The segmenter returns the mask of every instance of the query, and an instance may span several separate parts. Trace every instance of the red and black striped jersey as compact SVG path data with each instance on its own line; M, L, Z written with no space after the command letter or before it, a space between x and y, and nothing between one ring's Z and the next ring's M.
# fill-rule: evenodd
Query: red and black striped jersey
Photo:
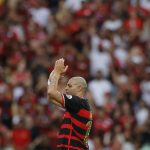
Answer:
M57 150L88 150L88 137L91 129L92 123L92 113L87 99L83 99L76 96L69 95L65 95L65 94L61 97L63 97L63 105L66 110L64 114L64 118L62 123L58 139Z

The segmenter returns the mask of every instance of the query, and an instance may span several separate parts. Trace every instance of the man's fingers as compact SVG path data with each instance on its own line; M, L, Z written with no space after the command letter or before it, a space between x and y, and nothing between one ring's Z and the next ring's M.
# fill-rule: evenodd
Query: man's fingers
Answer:
M69 67L64 65L64 60L65 62L64 58L59 58L61 59L56 60L55 65L55 67L59 67L58 66L63 68L61 69L65 68L64 71L64 73L67 69Z
M65 66L64 72L66 72L68 68L68 64L67 66Z
M61 62L61 64L64 63L64 59L62 57L60 60L59 58L56 62L60 64Z
M62 61L60 62L64 64L64 59L63 58L59 61Z
M58 64L59 62L59 60L56 60L55 64Z

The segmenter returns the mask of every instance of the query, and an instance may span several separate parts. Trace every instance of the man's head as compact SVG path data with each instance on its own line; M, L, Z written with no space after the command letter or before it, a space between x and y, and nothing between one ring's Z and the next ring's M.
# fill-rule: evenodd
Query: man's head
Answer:
M84 78L80 77L72 77L68 82L65 89L67 95L68 94L73 95L81 97L83 97L85 93L87 88L87 84Z

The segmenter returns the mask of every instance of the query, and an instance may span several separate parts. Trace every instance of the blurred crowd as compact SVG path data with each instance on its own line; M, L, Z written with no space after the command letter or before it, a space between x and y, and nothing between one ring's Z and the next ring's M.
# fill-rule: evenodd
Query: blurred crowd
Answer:
M69 66L66 76L60 79L59 90L63 92L66 83L71 76L82 76L88 81L88 89L86 96L89 100L91 104L93 113L93 126L89 141L90 150L150 150L150 0L0 0L0 150L56 150L57 137L62 119L64 110L55 106L47 101L47 81L50 71L52 71L55 60L62 57Z

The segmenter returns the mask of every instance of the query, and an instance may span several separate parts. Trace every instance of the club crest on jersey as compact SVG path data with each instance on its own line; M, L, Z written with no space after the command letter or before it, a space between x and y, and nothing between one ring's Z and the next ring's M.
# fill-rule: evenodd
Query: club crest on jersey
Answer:
M72 99L72 95L67 95L65 96L69 99Z

